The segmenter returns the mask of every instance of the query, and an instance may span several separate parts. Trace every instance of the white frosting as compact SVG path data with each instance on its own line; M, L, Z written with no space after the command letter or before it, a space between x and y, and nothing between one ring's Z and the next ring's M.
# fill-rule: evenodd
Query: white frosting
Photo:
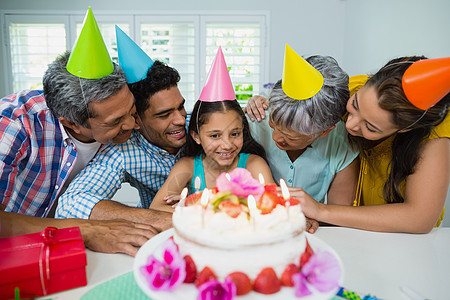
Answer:
M288 209L280 204L269 214L262 215L258 209L249 221L246 213L241 213L237 218L233 218L222 212L215 213L212 209L203 210L199 204L186 207L177 206L173 215L173 222L176 232L174 239L178 246L182 256L189 254L193 259L199 272L208 265L222 281L228 274L237 271L245 272L253 280L264 267L272 267L279 277L288 263L294 263L298 265L300 256L304 251L306 243L303 232L305 225L305 218L299 205L292 206Z

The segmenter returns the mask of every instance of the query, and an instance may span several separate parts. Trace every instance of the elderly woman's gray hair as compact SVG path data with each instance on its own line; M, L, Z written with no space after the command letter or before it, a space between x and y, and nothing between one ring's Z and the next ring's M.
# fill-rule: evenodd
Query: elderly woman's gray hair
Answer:
M99 102L117 94L122 87L127 84L127 80L123 71L118 65L114 64L114 69L112 73L104 77L97 79L88 79L80 78L68 72L66 66L70 53L68 51L55 59L49 66L43 77L43 87L45 99L48 107L56 117L63 117L69 120L85 127L87 126L86 119L95 117L95 112L89 109L88 103L92 102Z
M270 114L273 122L277 125L289 130L292 130L305 135L317 135L336 124L342 117L346 111L346 103L349 98L350 94L348 86L349 82L349 77L339 66L334 58L327 56L312 56L306 59L306 60L324 76L324 83L320 91L311 98L304 100L298 100L291 98L285 94L282 88L281 80L277 82L271 92L269 99Z

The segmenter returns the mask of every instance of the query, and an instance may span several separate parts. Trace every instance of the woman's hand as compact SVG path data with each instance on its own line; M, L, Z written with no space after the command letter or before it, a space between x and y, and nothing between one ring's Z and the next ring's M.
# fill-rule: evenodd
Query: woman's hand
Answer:
M301 188L297 187L289 187L290 196L299 200L301 204L302 208L302 211L307 218L320 221L320 216L321 208L324 204L320 203L314 199L307 193ZM318 223L317 226L318 228Z
M306 219L306 231L312 234L315 233L319 226L319 222L313 219L307 218Z
M246 106L243 110L249 117L252 122L255 121L255 117L258 122L265 118L265 112L268 108L268 99L264 97L256 95L254 96L249 98Z

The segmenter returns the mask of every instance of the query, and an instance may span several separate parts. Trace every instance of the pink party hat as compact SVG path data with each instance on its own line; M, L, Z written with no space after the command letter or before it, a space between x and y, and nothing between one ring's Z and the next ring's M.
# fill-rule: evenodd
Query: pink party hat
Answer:
M234 90L229 74L228 70L220 45L210 70L204 86L199 97L199 101L210 102L229 100L235 100L236 96Z

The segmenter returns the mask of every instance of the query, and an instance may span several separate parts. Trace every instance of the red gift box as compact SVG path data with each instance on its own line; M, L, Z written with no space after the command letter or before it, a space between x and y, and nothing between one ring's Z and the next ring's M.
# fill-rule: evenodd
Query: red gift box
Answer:
M30 234L0 239L0 299L13 299L15 296L15 287L19 288L21 298L28 297L42 296L85 285L87 284L85 268L87 264L85 248L80 231L78 227L59 229L49 227L39 233Z

